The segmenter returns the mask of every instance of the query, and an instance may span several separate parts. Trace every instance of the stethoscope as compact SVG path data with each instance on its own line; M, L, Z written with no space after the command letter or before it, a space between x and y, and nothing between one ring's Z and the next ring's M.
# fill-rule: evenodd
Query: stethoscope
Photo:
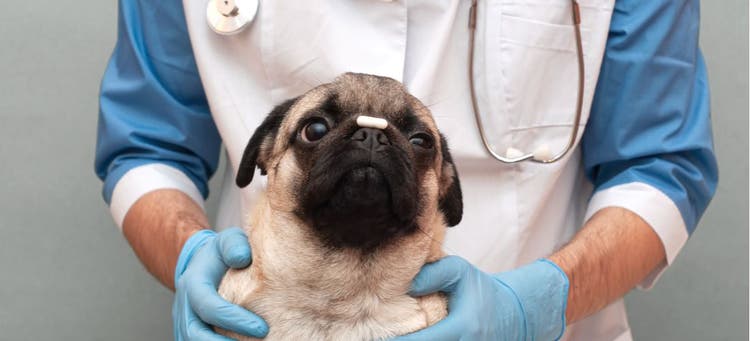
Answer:
M258 0L209 0L206 13L208 23L215 33L226 35L231 35L241 32L249 23L253 21L256 15L258 7Z
M501 155L494 150L487 137L479 109L474 82L474 60L475 36L477 17L477 6L478 0L472 0L469 15L469 28L470 34L468 72L473 112L482 143L487 152L495 159L504 163L516 163L529 160L540 163L553 163L563 158L573 147L576 141L582 114L585 75L584 60L580 25L581 23L580 8L577 0L571 0L572 12L576 42L578 69L578 90L575 115L570 135L565 148L554 156L546 144L539 145L534 152L528 153L511 147L507 149L505 155ZM258 0L209 0L207 8L207 19L210 27L218 34L229 35L241 32L255 17L258 7Z
M575 32L578 64L578 91L576 109L576 113L574 117L574 121L567 144L564 149L553 156L547 144L539 145L533 153L527 153L511 147L506 150L505 156L498 154L491 146L486 135L478 105L474 83L474 52L477 10L477 4L478 0L472 0L469 16L469 27L470 31L469 54L468 71L472 104L473 109L478 130L483 144L488 153L495 159L504 163L516 163L527 160L542 163L552 163L557 161L564 157L574 146L577 136L582 114L582 104L583 100L585 72L584 67L584 59L580 26L581 20L580 11L577 0L571 0L572 6L572 14Z

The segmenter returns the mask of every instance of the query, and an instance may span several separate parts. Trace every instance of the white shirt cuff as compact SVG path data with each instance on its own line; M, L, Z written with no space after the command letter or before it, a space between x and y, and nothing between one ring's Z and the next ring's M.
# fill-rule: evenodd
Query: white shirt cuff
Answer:
M122 230L122 224L127 213L131 206L140 198L144 195L155 190L162 189L173 189L180 190L191 198L202 208L204 207L204 200L199 190L186 174L175 168L164 164L156 163L139 166L131 169L124 174L117 183L114 188L110 204L110 211L119 229Z
M666 269L673 261L688 239L688 233L684 221L678 208L670 198L659 190L645 183L633 182L612 187L595 193L589 203L585 218L585 222L599 210L609 207L619 207L627 209L638 215L649 224L659 237L664 247L666 254L666 263L661 264L638 285L639 289L647 290L651 288Z

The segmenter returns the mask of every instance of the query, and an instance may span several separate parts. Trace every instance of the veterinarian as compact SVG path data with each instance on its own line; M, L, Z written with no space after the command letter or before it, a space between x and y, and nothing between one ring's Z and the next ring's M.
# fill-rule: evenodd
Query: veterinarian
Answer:
M448 137L464 190L464 220L447 233L445 251L455 255L424 267L413 283L412 296L443 290L449 295L449 316L439 323L402 339L443 340L632 340L622 296L634 287L650 288L670 265L696 227L715 190L718 177L712 142L706 66L698 46L699 0L580 0L585 73L580 132L571 152L558 162L503 164L490 157L481 142L472 109L467 70L469 0L371 0L261 1L251 21L234 35L220 35L207 23L207 1L162 1L120 0L117 43L102 82L95 169L104 184L103 195L115 220L144 266L166 286L175 290L173 313L175 339L225 340L211 330L211 325L262 338L270 328L255 314L221 300L215 288L227 269L246 267L253 257L245 236L238 227L263 186L260 180L241 190L232 183L244 147L255 128L274 105L348 71L376 74L399 80L431 109L442 132ZM479 1L474 80L488 138L493 150L533 150L543 145L554 152L565 146L574 123L577 94L576 38L571 27L571 0L527 1ZM222 142L229 160L221 189L217 222L210 225L203 208L209 178L217 168Z

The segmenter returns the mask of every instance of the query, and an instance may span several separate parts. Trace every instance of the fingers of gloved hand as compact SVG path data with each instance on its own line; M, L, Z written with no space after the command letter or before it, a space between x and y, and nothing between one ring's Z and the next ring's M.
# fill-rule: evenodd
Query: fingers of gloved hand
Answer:
M195 314L187 306L187 297L181 294L175 301L173 308L172 315L174 326L174 332L173 336L176 341L204 340L217 341L221 341L232 340L214 332L210 326L199 320Z
M257 315L237 305L232 304L226 301L219 296L214 286L210 283L196 283L186 292L192 309L201 320L207 323L224 329L229 330L248 336L262 338L268 333L268 327L265 321Z
M212 239L200 248L191 259L189 264L182 277L189 277L188 285L192 285L199 282L207 282L212 283L214 287L218 287L218 285L228 269L228 266L221 257L216 239Z
M456 256L448 256L433 263L424 265L413 281L409 294L415 296L421 296L440 291L448 293L452 292L465 273L471 266L467 261L460 257Z
M177 340L183 341L193 340L218 341L233 341L233 339L220 335L214 332L210 326L196 319L190 321L186 329L187 335L183 338Z
M222 258L226 265L233 268L243 268L248 266L251 262L251 256L252 256L248 238L242 229L234 227L224 231L218 235L218 247Z
M434 325L413 333L394 338L393 341L455 341L460 340L464 337L473 335L470 333L465 333L465 327L473 328L470 326L464 326L466 323L461 322L459 318L454 314L452 314ZM468 322L477 324L480 322Z

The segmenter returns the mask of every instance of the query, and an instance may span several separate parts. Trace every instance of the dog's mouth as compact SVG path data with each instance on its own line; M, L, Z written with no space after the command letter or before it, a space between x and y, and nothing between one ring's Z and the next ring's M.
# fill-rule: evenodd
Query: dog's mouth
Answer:
M346 247L371 250L397 237L416 231L415 221L418 208L418 193L410 162L402 162L404 158L391 159L387 157L373 158L366 159L349 158L344 164L335 164L330 167L323 167L319 162L313 169L303 197L304 215L326 243L333 247ZM329 168L324 171L315 168Z
M338 203L340 204L350 203L357 206L370 207L387 206L390 202L391 195L388 182L383 174L372 165L363 167L356 168L347 173L341 178L335 191L332 199L337 200L343 200Z

